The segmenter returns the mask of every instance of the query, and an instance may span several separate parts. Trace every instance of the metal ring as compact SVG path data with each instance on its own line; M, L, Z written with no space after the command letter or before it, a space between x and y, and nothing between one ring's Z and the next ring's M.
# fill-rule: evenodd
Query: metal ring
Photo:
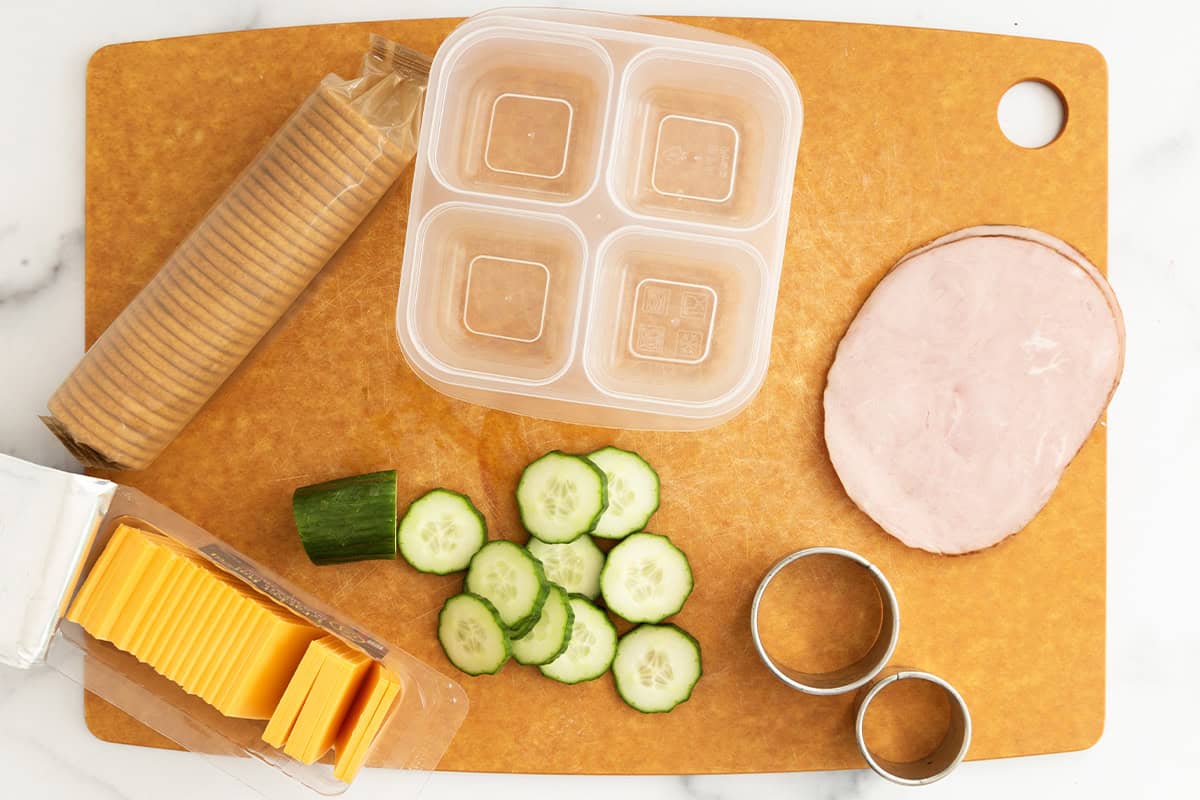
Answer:
M835 695L850 692L862 687L875 677L887 664L897 644L900 624L898 603L889 582L875 566L858 554L840 548L816 547L799 551L787 556L774 565L762 580L754 597L751 612L751 627L754 644L761 659L776 677L794 689L812 695ZM769 584L784 569L797 560L814 555L830 555L850 560L867 571L874 581L883 606L883 620L875 641L869 651L857 661L845 667L825 673L810 673L793 669L776 662L770 655L761 637L759 627L759 611L762 598Z
M972 728L969 710L961 695L946 681L930 673L913 670L899 670L875 682L860 700L855 723L855 735L859 750L872 770L884 778L897 784L913 786L925 785L938 781L952 772L964 758L970 746ZM943 740L933 752L915 761L895 762L872 753L864 738L864 722L869 705L882 690L893 683L907 679L923 680L934 684L943 690L951 702L951 717L950 726Z

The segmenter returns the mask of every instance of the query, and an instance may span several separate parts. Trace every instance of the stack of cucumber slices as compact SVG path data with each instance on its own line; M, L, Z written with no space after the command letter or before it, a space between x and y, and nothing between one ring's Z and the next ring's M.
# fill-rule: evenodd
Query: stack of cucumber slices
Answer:
M516 497L523 525L532 536L524 549L504 540L484 545L469 563L464 592L447 600L439 619L438 637L448 658L458 669L472 675L497 673L511 656L521 664L537 666L544 676L569 685L597 679L612 669L618 692L625 702L642 713L666 712L688 699L701 674L700 646L694 638L680 628L662 621L680 611L694 585L688 558L667 537L642 531L659 504L660 483L656 471L636 453L608 447L583 456L552 451L526 466L517 485ZM612 614L638 625L623 636L597 600ZM619 540L606 555L595 539Z
M666 712L689 698L702 672L699 643L683 629L663 621L680 611L694 586L688 557L666 537L643 530L659 505L660 483L656 471L636 453L607 446L586 456L549 451L525 468L515 489L521 520L531 537L524 548L507 540L488 541L485 519L467 496L440 487L415 500L397 524L395 471L376 473L298 489L292 503L302 543L314 563L338 563L366 558L395 558L397 552L418 571L442 575L467 570L463 591L444 602L438 621L438 639L451 664L469 675L495 674L511 658L524 665L537 666L544 676L568 685L594 680L612 669L618 694L632 707L645 713ZM607 611L636 626L621 636ZM606 554L596 540L615 541Z

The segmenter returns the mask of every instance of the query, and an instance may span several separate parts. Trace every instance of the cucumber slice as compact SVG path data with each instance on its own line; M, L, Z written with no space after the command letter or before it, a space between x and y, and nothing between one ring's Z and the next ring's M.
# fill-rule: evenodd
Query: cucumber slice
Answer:
M527 665L544 665L554 660L565 651L568 646L575 618L568 593L560 586L551 584L549 594L540 614L538 621L526 635L512 641L512 654L519 663Z
M623 636L618 644L613 667L614 678L618 693L627 704L644 713L656 713L667 712L689 699L702 673L700 645L692 636L675 625L642 625Z
M585 457L605 472L608 497L608 506L593 530L594 535L602 538L621 539L633 532L642 530L659 506L660 498L660 480L655 470L637 453L610 446L589 454Z
M615 656L617 640L616 628L606 614L585 597L575 595L570 597L570 606L574 613L574 619L567 649L554 660L540 667L542 674L557 681L568 684L574 684L595 679L607 672Z
M552 450L528 465L522 473L516 491L516 498L523 525L533 536L548 543L564 543L572 541L592 529L607 507L606 481L602 471L585 458Z
M631 622L658 622L678 612L693 589L693 577L687 556L665 536L643 532L630 535L610 551L601 574L601 590L606 606L614 613Z
M420 572L442 575L466 569L471 559L485 544L487 537L486 521L467 496L450 490L439 488L427 493L411 504L399 525L398 536L399 550L407 562Z
M510 541L497 540L485 544L471 559L465 582L465 591L484 597L494 605L509 632L518 635L529 631L536 622L548 594L549 588L541 563L526 550Z
M389 470L344 478L298 488L294 491L292 503L293 514L301 542L310 560L317 565L333 564L372 559L394 559L396 555L396 470Z
M487 599L468 593L463 593L451 597L444 604L439 615L438 626L438 639L447 657L456 668L469 675L493 674L498 672L511 655L511 646L507 632L496 609Z
M549 544L532 537L525 547L542 562L548 581L563 587L569 594L581 594L594 601L600 594L600 574L605 562L605 555L590 536L586 534L567 544Z

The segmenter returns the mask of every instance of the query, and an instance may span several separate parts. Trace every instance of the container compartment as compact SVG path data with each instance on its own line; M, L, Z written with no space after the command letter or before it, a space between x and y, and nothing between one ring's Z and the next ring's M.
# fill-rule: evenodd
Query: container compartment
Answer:
M783 160L783 132L790 124L788 106L775 83L752 64L735 60L657 49L646 52L629 66L621 95L620 119L611 175L613 194L633 214L742 228L752 227L766 220L774 210L780 180L792 177L778 174L774 168Z
M693 406L697 413L732 396L753 372L761 339L760 310L764 291L765 268L754 250L733 241L636 229L617 233L600 251L585 358L589 378L604 392L621 397L647 399Z
M418 236L416 301L411 305L408 322L414 342L447 372L480 374L527 383L549 382L565 369L572 355L586 247L582 234L566 221L546 215L454 204L435 210Z
M459 43L441 83L444 92L433 159L433 168L447 185L463 191L564 203L581 198L596 181L613 70L604 49L584 39L552 37L505 30L483 37L471 37Z

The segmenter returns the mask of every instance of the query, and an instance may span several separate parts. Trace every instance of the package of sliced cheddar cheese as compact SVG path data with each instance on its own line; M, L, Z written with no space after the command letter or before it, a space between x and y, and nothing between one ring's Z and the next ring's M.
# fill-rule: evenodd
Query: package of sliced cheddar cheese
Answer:
M211 756L242 756L212 759L218 767L269 796L287 776L322 794L339 794L367 762L422 773L434 769L466 715L467 697L461 686L138 491L104 480L63 472L0 454L0 543L11 556L0 562L0 662L23 669L53 667L182 747Z

